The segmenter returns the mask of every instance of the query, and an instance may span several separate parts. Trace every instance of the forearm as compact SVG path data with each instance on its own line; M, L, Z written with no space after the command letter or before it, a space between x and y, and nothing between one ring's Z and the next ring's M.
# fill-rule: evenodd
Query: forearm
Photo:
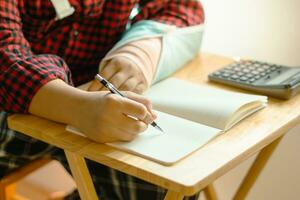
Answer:
M60 79L56 79L49 82L40 88L33 98L30 104L29 109L29 113L42 117L59 122L69 124L75 125L82 106L87 92L82 91L67 84Z
M39 89L33 98L29 107L29 112L35 115L59 122L69 124L75 126L91 139L98 142L110 142L119 140L123 140L127 141L135 138L137 134L143 131L147 128L147 124L151 123L155 119L155 115L152 114L150 102L141 96L131 93L126 93L127 99L113 94L107 95L108 92L101 91L93 92L82 91L68 85L60 79L57 79L49 82ZM140 120L131 119L131 117L127 117L128 115Z

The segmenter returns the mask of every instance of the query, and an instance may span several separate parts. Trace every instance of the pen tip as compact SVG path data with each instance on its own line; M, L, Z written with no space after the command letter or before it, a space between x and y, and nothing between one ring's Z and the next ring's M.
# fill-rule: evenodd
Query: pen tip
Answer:
M162 132L164 133L163 129L161 128L157 125L154 127L156 128Z
M156 124L157 123L153 121L151 124L153 127L160 131L164 133L163 129Z

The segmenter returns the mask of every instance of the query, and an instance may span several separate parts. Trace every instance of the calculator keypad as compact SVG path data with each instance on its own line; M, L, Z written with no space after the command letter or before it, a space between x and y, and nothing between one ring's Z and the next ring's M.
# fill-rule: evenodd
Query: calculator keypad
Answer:
M263 62L247 60L242 60L229 65L224 68L213 73L212 76L215 76L220 78L229 80L239 82L246 84L250 84L255 82L263 78L267 79L270 78L270 74L274 73L276 70L279 74L281 71L282 66L278 65L265 63Z

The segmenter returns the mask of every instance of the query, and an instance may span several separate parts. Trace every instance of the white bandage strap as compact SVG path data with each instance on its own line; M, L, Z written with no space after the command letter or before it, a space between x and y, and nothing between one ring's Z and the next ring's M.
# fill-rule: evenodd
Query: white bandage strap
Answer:
M70 5L69 1L67 0L51 0L52 3L56 12L56 20L60 20L73 14L75 11L74 7Z

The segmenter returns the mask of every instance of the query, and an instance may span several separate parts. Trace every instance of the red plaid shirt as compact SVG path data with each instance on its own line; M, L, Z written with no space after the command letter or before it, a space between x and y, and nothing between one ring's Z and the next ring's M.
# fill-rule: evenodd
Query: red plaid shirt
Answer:
M204 18L202 6L198 1L194 0L94 0L69 0L70 3L76 10L74 14L61 20L55 21L56 14L53 6L50 0L0 0L0 102L0 110L4 110L10 112L27 112L31 99L41 86L51 80L59 78L70 84L78 85L91 80L97 72L99 62L120 38L126 27L131 11L138 2L140 6L140 11L136 17L131 21L134 23L140 20L150 19L164 23L171 24L181 27L203 23Z

